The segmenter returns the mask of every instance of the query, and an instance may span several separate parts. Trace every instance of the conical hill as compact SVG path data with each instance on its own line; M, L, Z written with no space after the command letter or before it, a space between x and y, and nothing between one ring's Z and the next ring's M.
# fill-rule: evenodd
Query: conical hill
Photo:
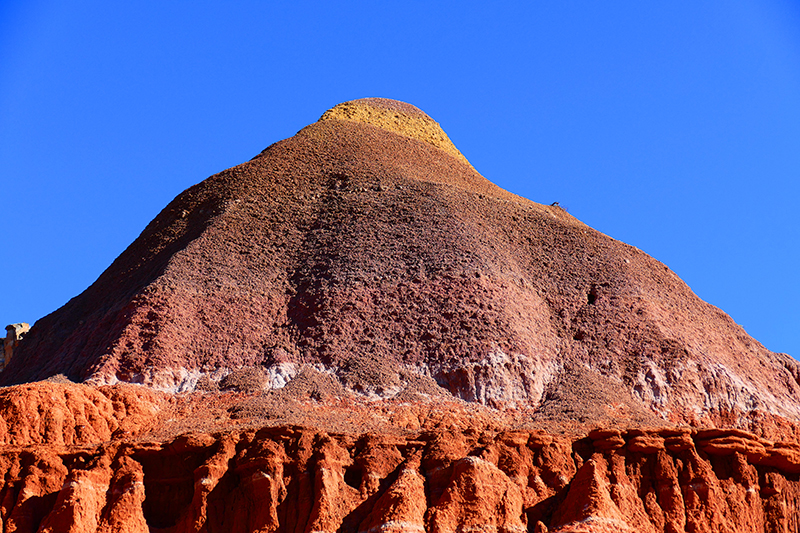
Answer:
M526 408L554 418L583 418L611 412L634 418L654 417L677 423L740 425L765 413L795 419L800 416L798 366L791 357L766 350L720 310L701 301L671 270L641 251L593 230L556 206L541 205L500 189L475 171L435 121L413 106L389 100L367 99L340 104L290 138L273 144L252 160L210 177L177 196L90 288L35 324L0 379L6 384L37 380L59 373L90 383L134 382L169 390L191 390L203 375L216 380L237 367L262 366L275 388L292 379L306 365L328 373L357 394L391 397L417 380L432 380L457 398L500 408Z

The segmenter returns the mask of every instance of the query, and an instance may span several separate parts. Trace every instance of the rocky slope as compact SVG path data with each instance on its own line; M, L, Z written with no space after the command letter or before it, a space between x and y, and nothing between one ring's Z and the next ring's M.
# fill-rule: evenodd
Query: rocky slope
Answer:
M295 532L504 531L797 531L800 493L800 367L791 356L769 352L718 309L701 301L665 266L644 253L593 230L558 207L538 204L506 192L479 175L433 120L412 105L367 98L338 105L291 138L272 145L250 161L216 175L178 195L89 289L31 327L0 376L1 516L3 531L291 531Z
M800 368L792 357L768 351L719 310L701 301L665 266L640 251L589 228L558 207L541 205L501 190L476 172L433 120L413 106L388 100L366 99L339 105L291 138L272 145L253 160L209 178L178 196L88 290L35 324L0 380L4 384L30 381L61 373L76 381L142 383L165 390L191 390L204 375L216 380L238 366L264 366L276 387L291 379L305 363L332 372L343 385L361 393L390 396L405 388L410 374L430 378L456 397L499 408L532 407L552 412L621 410L638 419L645 413L676 423L748 425L753 411L797 419Z

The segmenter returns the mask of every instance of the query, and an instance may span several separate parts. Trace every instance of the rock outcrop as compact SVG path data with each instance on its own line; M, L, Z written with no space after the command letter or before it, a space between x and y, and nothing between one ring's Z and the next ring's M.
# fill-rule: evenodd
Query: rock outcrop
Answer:
M2 371L9 362L13 356L15 349L30 329L29 323L17 323L6 326L6 335L3 344L3 357L0 361L0 371Z
M117 439L78 446L64 446L55 441L5 449L0 464L4 484L0 494L0 518L8 532L90 531L163 532L218 531L247 533L256 531L449 532L453 531L572 532L796 531L800 524L800 446L773 442L740 431L645 428L611 432L600 431L579 439L533 431L484 432L475 430L429 431L399 435L344 435L293 427L281 426L210 434L187 434L161 442Z
M177 196L88 290L36 323L21 341L16 329L12 356L0 378L0 528L4 532L246 532L343 533L458 532L771 532L800 530L800 365L789 356L768 351L721 311L700 300L667 267L642 252L589 228L556 205L541 205L504 191L478 174L435 121L413 106L381 98L341 103L291 138L272 145L248 162L211 177Z

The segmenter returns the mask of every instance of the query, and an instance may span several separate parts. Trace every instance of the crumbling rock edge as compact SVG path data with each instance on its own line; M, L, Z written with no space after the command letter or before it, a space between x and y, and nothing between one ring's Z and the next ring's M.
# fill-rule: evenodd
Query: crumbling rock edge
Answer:
M0 389L0 477L0 520L7 531L189 532L316 531L336 532L465 531L539 532L618 531L795 531L800 523L800 444L790 423L775 421L770 432L666 426L574 428L566 433L563 419L546 431L507 412L442 399L360 402L330 394L342 392L304 375L308 389L284 390L273 405L266 394L225 391L171 395L133 384L97 387L61 382L41 382ZM271 418L254 407L240 419L225 414L252 403L279 408L282 418Z
M402 435L346 435L293 426L284 426L207 434L185 434L162 442L116 440L85 446L32 445L21 447L5 446L0 457L0 471L6 481L0 493L0 517L7 531L230 531L342 531L365 532L412 531L570 531L795 531L800 510L800 446L796 443L770 442L743 431L677 428L599 429L583 437L557 436L541 431L487 432L476 430L410 432Z

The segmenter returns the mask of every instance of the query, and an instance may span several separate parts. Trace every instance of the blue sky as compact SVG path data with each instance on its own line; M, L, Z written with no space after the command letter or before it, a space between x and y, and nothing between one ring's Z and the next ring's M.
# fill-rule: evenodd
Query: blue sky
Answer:
M369 96L394 98L417 105L438 121L461 151L485 177L511 191L541 203L561 202L577 218L613 237L640 248L673 269L703 299L723 309L769 349L800 357L800 221L800 3L777 0L674 1L382 2L131 2L6 0L0 4L0 224L2 230L0 324L39 319L85 289L175 195L212 174L249 159L271 143L290 136L338 102Z

